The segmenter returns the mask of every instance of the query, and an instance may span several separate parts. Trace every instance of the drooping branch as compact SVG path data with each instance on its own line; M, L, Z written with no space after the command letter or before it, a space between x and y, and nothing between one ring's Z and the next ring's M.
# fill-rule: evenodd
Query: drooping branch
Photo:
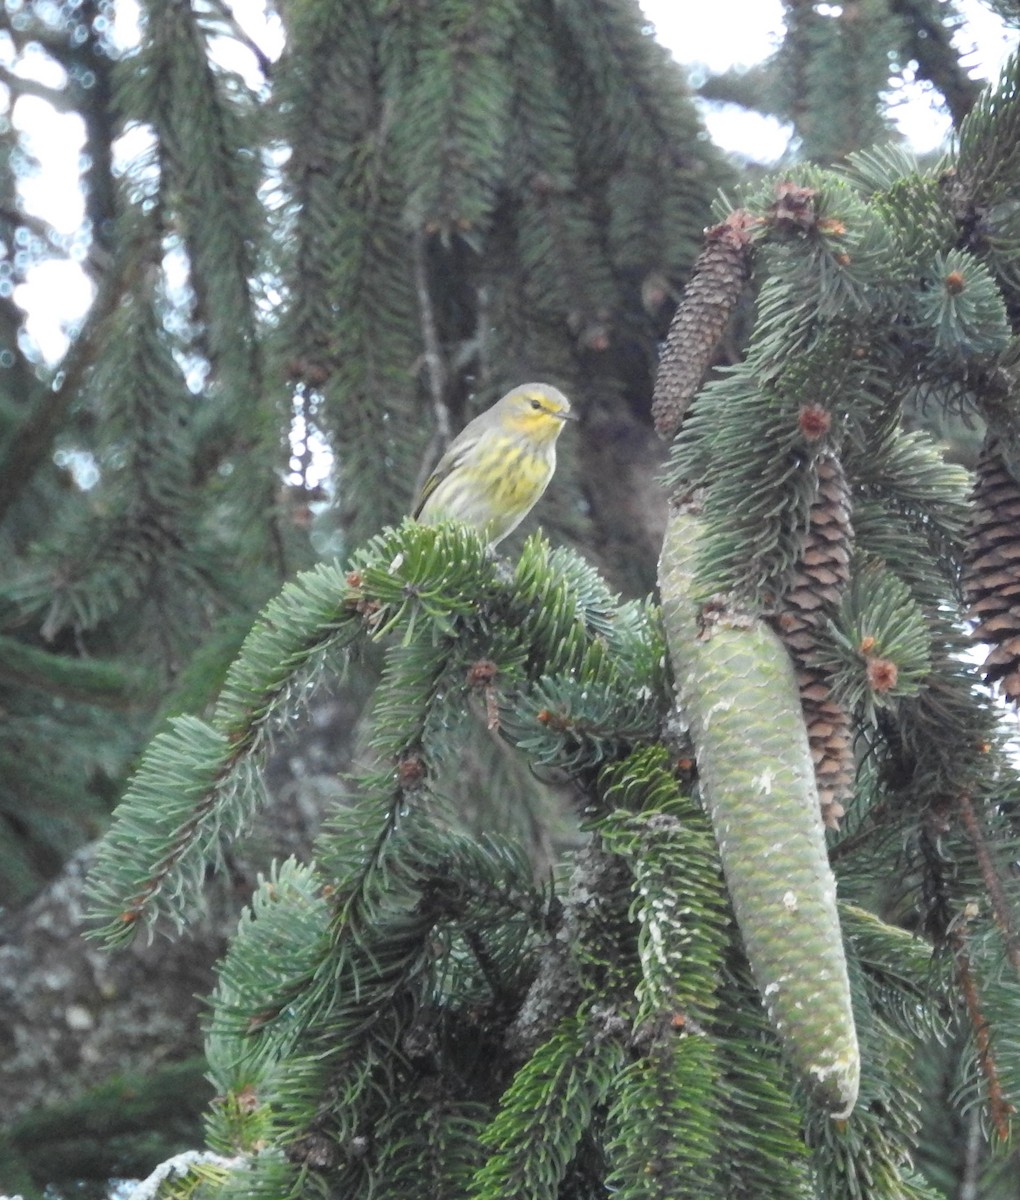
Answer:
M106 323L122 298L147 265L143 257L132 260L122 257L102 280L83 328L65 357L58 374L56 386L45 390L41 385L28 416L9 441L0 460L0 522L50 452L86 374L101 350Z

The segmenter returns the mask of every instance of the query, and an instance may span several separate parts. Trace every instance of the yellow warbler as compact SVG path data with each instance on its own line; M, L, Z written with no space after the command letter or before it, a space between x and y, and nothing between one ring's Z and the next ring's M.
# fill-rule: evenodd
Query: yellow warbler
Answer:
M555 444L567 419L576 419L566 398L557 388L544 383L528 383L512 389L491 407L468 423L452 442L423 487L412 514L422 522L432 524L445 520L461 521L480 530L493 547L515 529L543 494L555 470Z

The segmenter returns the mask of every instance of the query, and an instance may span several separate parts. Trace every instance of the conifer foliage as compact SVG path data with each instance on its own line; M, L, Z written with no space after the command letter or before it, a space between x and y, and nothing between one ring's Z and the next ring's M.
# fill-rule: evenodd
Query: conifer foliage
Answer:
M4 514L3 629L19 642L19 662L0 674L9 721L0 731L0 901L27 896L77 842L96 832L155 716L208 700L260 605L314 555L307 534L318 506L317 546L355 545L409 510L416 486L465 420L524 378L550 378L609 420L639 429L626 404L647 408L657 339L694 253L714 186L726 176L719 154L705 141L679 69L647 32L631 0L552 5L534 0L387 4L371 0L315 0L285 6L286 51L273 63L221 2L142 0L138 44L120 42L109 0L19 5L9 31L18 71L45 47L67 84L52 90L3 67L15 104L39 94L81 112L88 135L81 180L90 221L70 248L22 212L18 191L31 143L6 125L0 163L3 290L0 514ZM60 251L84 262L98 293L85 326L56 372L42 358L9 291ZM653 578L654 560L582 497L577 446L566 448L548 514L566 537L600 540L607 554ZM331 455L335 466L328 496L321 481ZM111 709L126 716L107 737ZM192 650L210 648L191 671Z
M926 170L895 148L856 153L839 169L793 168L720 202L662 356L655 426L670 442L669 513L656 598L625 599L568 540L599 524L594 490L586 506L568 453L544 526L499 561L471 529L401 520L415 479L469 412L523 377L552 377L576 399L583 426L648 394L664 296L694 257L714 156L698 157L694 111L630 1L295 0L282 8L289 42L279 65L263 63L267 101L215 64L216 37L238 34L220 4L150 0L140 49L117 74L122 118L147 132L150 150L127 169L112 213L134 253L113 269L115 301L98 307L80 403L104 419L66 430L67 449L90 454L101 480L94 510L59 513L7 599L17 619L14 667L102 697L128 682L54 673L78 641L100 648L136 639L161 680L172 680L190 630L211 630L242 578L256 597L301 554L278 499L280 409L306 436L296 489L310 489L308 441L318 435L335 455L339 557L302 570L267 603L196 712L172 715L141 756L90 874L96 935L115 947L136 936L178 934L201 907L206 880L259 819L269 756L317 694L370 661L379 669L356 767L308 862L286 859L261 878L220 966L207 1020L207 1059L217 1095L206 1121L208 1150L162 1180L159 1196L622 1200L930 1200L943 1195L927 1070L934 1060L962 1081L936 1107L972 1125L967 1178L991 1200L1020 1105L1017 772L997 706L969 659L963 572L987 637L989 612L1011 616L1005 533L1016 448L1019 59L972 109L950 158ZM579 826L575 849L548 873L509 835L472 830L457 805L479 740L570 796ZM927 412L964 413L990 430L973 520L968 479L914 423ZM740 308L750 324L740 355L716 353ZM495 773L482 785L508 805L524 804L523 789ZM833 34L810 4L792 37ZM873 4L862 15L885 29L890 12ZM38 582L59 563L58 589Z
M255 609L278 585L273 499L278 486L261 427L273 406L262 385L254 277L259 173L252 140L253 97L210 62L209 47L230 28L222 14L176 1L141 6L148 36L137 53L124 54L114 41L111 6L84 0L80 4L28 6L9 22L12 47L26 59L45 50L66 78L65 90L41 89L60 109L80 108L86 131L82 184L90 228L70 242L20 214L18 185L26 170L8 118L3 167L5 262L17 272L5 285L2 359L4 399L0 500L5 565L2 597L3 625L31 668L3 671L3 706L9 717L0 733L2 900L8 904L30 895L84 837L94 836L155 711L181 678L195 644L213 635L225 613ZM68 255L83 262L97 293L88 317L56 373L44 360L9 292L38 266ZM114 168L115 141L123 134L141 148L122 168ZM21 97L14 73L12 108ZM253 433L238 432L241 413ZM226 638L228 657L240 640Z
M1020 1093L1010 1029L1020 1013L1015 873L1017 777L996 707L966 657L961 573L969 527L967 474L943 461L932 438L903 428L920 387L928 405L967 406L1005 439L1012 434L1014 280L1001 246L1013 236L997 145L1009 162L1020 87L1018 60L965 124L954 160L927 171L896 150L856 154L841 173L808 168L754 186L721 225L755 290L755 323L743 357L695 391L667 370L660 427L675 434L669 480L673 503L660 570L661 606L619 599L581 556L532 535L514 564L494 561L471 530L403 523L372 538L341 567L323 564L290 583L253 626L207 719L181 718L149 747L100 853L91 892L109 941L188 916L201 899L202 875L262 804L259 776L274 732L291 724L311 687L368 642L384 653L367 752L350 799L323 831L313 864L284 863L262 881L221 969L209 1023L209 1059L217 1089L202 1185L215 1196L694 1197L935 1198L938 1165L922 1143L926 1056L951 1043L966 1102L984 1112L989 1162L1007 1149ZM586 838L565 869L542 881L512 840L465 835L452 804L468 722L482 722L542 775L569 781ZM683 339L721 332L720 298L694 284L672 329L671 362L681 361Z

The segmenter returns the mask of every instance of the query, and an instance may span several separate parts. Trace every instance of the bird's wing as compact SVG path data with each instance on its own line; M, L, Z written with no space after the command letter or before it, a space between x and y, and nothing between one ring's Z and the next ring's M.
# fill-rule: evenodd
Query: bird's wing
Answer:
M418 519L427 500L447 477L460 467L476 446L480 435L471 431L468 425L445 452L424 484L413 509L412 516Z

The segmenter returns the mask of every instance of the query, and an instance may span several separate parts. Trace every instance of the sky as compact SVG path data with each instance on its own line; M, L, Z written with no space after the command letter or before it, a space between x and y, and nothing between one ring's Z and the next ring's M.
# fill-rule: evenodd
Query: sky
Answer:
M73 236L83 216L77 185L78 159L82 144L82 122L73 114L56 112L42 100L27 95L19 100L14 113L15 124L27 132L42 169L21 187L27 207L68 239L68 259L51 261L34 267L28 281L15 289L15 300L30 312L30 331L47 361L58 361L68 345L68 327L79 321L91 301L91 288L74 261L85 253L84 245L74 245ZM781 0L649 0L641 3L659 38L681 62L715 72L756 63L770 54L781 36ZM703 106L704 120L713 139L726 148L761 161L776 161L785 150L789 134L778 122L729 106ZM987 79L995 76L1008 54L1016 47L1017 38L977 0L957 0L966 21L958 39L976 73ZM931 91L913 84L895 110L899 126L918 152L935 149L945 141L949 128L948 118L937 110ZM227 0L246 30L270 53L276 52L282 39L278 24L266 20L264 0ZM115 29L125 43L131 43L137 27L137 9L132 0L117 0ZM40 52L30 69L39 82L60 85L59 71ZM251 57L244 53L232 66L242 71L252 69ZM0 63L10 61L9 48L0 36ZM11 285L0 269L0 294Z

